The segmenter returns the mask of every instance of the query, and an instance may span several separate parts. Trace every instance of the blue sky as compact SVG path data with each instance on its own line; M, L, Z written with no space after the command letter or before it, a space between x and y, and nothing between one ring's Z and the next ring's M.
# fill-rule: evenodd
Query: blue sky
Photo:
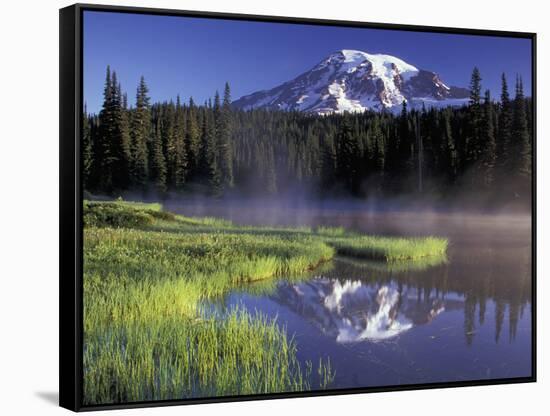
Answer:
M141 74L146 78L153 102L174 99L178 93L186 102L191 95L199 104L213 95L217 89L221 91L226 80L231 84L233 100L258 90L271 88L308 70L332 52L342 49L356 49L371 53L382 53L396 56L417 67L438 73L447 85L468 86L472 68L476 65L481 69L483 88L489 88L494 96L498 96L500 89L500 73L506 72L512 92L516 74L522 75L526 93L530 96L531 82L531 40L509 38L443 34L371 29L238 21L197 18L86 11L84 15L84 96L89 112L100 112L106 65L111 65L128 94L130 105L135 101L135 91Z

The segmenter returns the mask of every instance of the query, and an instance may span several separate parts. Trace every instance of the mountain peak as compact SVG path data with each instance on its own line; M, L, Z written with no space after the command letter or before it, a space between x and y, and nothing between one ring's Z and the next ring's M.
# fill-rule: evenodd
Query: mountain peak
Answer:
M235 107L244 109L263 108L279 110L294 110L320 114L351 112L360 112L368 110L391 110L400 109L403 102L407 102L410 107L458 105L464 104L469 95L467 89L446 86L434 72L419 69L395 56L383 54L370 54L361 50L343 49L329 55L310 70L289 81L270 90L261 91L245 96L234 102Z

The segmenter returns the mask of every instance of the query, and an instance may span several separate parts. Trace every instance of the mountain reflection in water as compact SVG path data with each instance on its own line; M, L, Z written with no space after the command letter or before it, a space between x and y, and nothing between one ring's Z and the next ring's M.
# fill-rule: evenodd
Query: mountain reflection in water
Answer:
M311 322L323 332L340 343L348 343L366 340L382 340L391 338L415 326L428 323L447 308L457 307L458 301L446 302L443 298L434 297L418 302L413 292L394 283L375 286L365 284L359 280L343 280L324 278L316 278L307 282L292 284L281 284L271 298Z

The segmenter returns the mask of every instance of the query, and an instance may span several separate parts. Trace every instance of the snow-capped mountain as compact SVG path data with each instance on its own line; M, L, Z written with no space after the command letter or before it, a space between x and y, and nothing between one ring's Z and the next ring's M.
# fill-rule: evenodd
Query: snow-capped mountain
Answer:
M461 105L467 102L469 95L468 89L445 85L438 75L430 71L419 69L394 56L379 54L371 54L356 50L342 50L332 54L308 71L289 81L269 90L260 91L242 97L234 102L234 106L241 109L261 108L283 110L294 110L319 114L341 113L346 111L353 112L361 112L367 110L382 110L399 111L404 100L410 108L439 106Z

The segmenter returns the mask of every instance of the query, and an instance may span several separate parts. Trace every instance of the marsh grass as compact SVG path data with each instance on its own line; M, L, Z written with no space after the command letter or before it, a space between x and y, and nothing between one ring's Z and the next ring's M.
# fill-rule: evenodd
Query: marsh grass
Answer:
M353 236L348 237L330 238L325 241L335 249L339 255L350 256L375 260L383 260L389 262L397 262L409 260L419 260L430 256L439 257L444 256L447 250L448 244L448 240L434 237L408 238L384 237L363 235Z
M242 394L265 393L280 391L298 391L304 388L304 375L296 357L296 344L287 338L286 330L262 315L235 309L223 319L215 320L199 315L191 319L180 319L173 317L113 325L108 331L86 332L86 348L84 358L85 372L85 397L90 403L121 402Z
M334 227L320 226L315 229L315 234L319 236L329 245L335 248L338 254L345 256L349 256L373 260L381 260L387 262L400 262L412 260L415 261L433 257L440 257L445 256L449 242L445 239L434 237L407 238L387 237L368 235L363 235L353 232L348 231L343 227Z
M243 309L233 310L221 319L207 314L201 308L202 302L220 297L231 290L256 281L258 291L272 291L277 276L306 276L339 253L386 259L426 257L447 247L438 239L394 239L348 234L344 229L264 227L236 226L229 221L213 218L190 218L165 212L157 205L124 202L84 202L84 209L84 403L91 404L307 390L328 387L335 377L330 361L321 361L315 373L312 365L303 367L296 359L297 344L286 335L286 329L261 314L253 314Z

